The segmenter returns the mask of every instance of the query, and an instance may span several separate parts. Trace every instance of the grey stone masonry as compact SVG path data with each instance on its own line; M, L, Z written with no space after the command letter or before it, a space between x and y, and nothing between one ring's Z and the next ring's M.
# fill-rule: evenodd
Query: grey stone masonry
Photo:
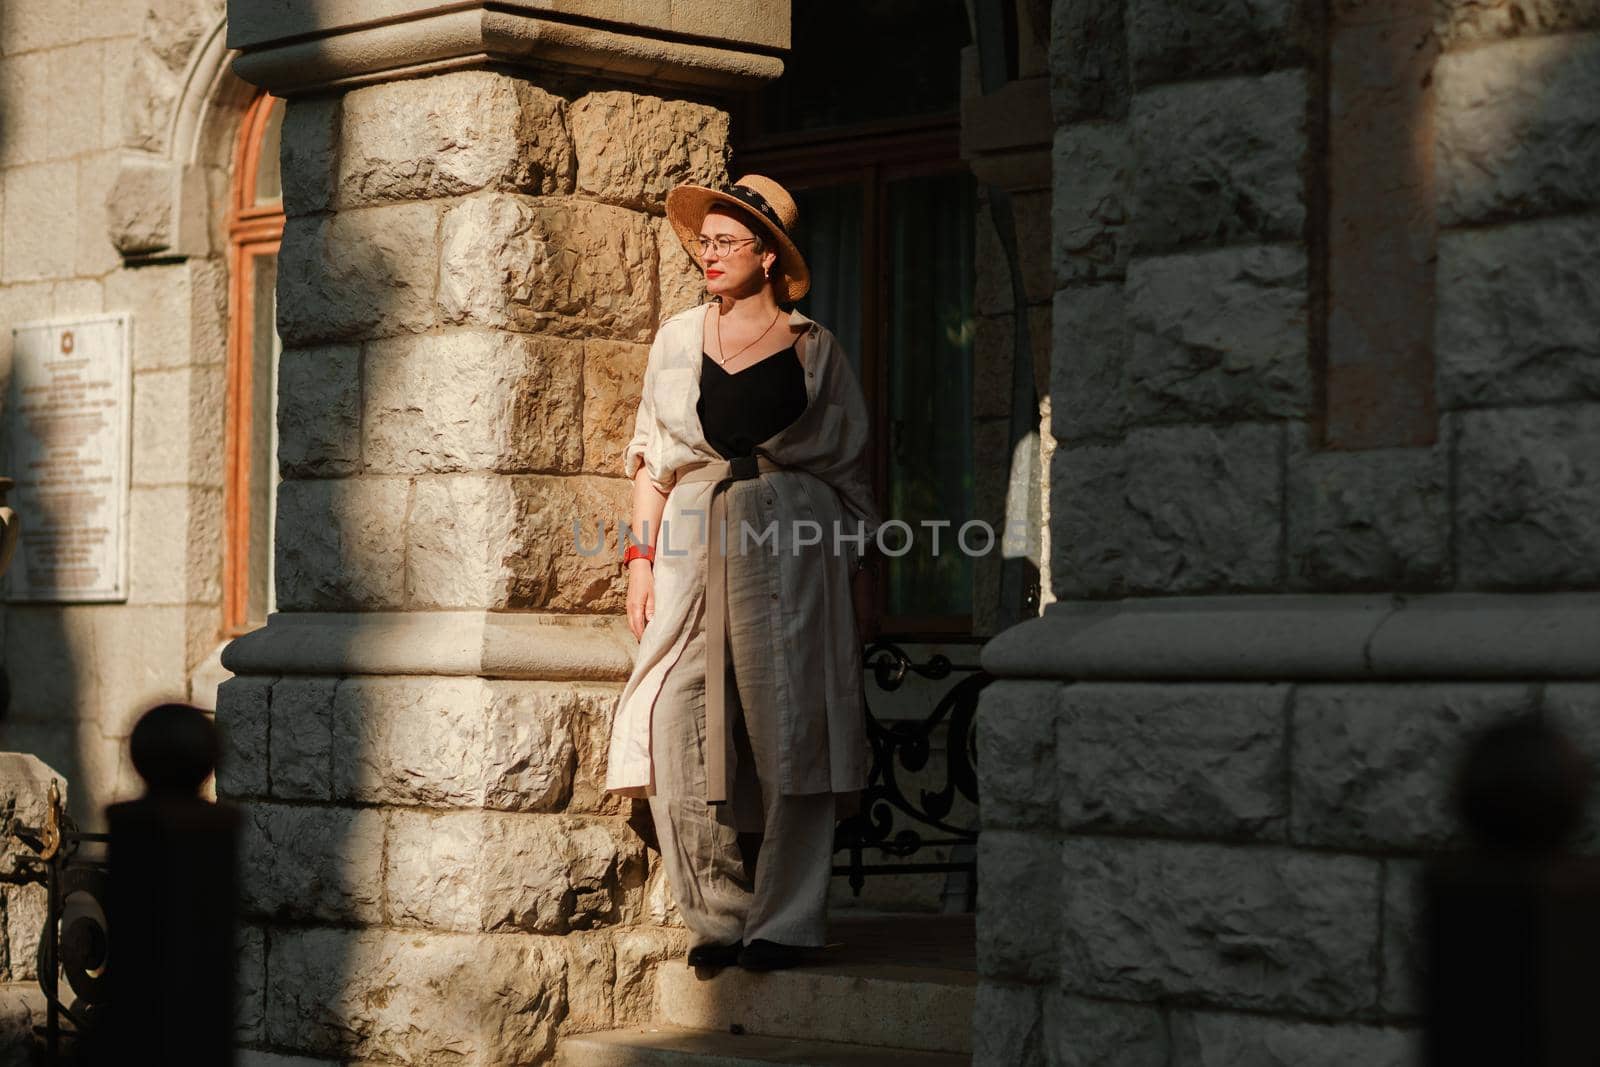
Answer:
M278 610L291 618L338 614L310 665L276 660L277 675L242 675L222 686L220 794L244 804L243 898L252 940L239 960L246 1003L240 1038L259 1051L364 1062L545 1063L562 1033L608 1029L647 1018L656 966L682 952L685 938L624 802L603 792L609 724L623 678L608 656L577 684L559 649L612 638L595 629L622 608L627 586L610 554L580 555L572 524L627 514L620 450L631 432L647 347L660 320L699 296L685 281L688 260L661 228L664 192L680 182L726 183L728 115L702 102L483 71L463 71L290 100L283 137L288 220L280 259L279 324L283 342L276 574ZM549 671L507 679L439 665L438 652L484 652L425 635L387 647L380 674L360 665L376 619L482 620L469 630L481 644L495 612L548 612Z
M1461 757L1480 730L1515 716L1544 715L1600 762L1600 317L1600 5L1584 0L1307 5L1281 1L1053 0L1050 58L1053 120L1050 580L1059 602L985 646L984 666L997 676L980 708L979 1003L975 1062L1170 1067L1402 1066L1418 1060L1425 998L1423 875L1431 858L1469 846L1452 795ZM1600 852L1600 798L1593 801L1575 849Z

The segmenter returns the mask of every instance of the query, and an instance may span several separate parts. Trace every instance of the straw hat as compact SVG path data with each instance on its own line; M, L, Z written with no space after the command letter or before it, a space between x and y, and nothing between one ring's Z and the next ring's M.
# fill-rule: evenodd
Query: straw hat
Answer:
M798 221L798 209L791 195L779 183L760 175L750 174L741 178L724 191L685 183L672 189L666 197L666 215L692 261L700 264L698 241L706 212L713 204L726 203L742 209L764 227L765 233L778 247L778 257L773 267L776 294L780 302L795 303L810 289L810 275L806 262L790 235Z

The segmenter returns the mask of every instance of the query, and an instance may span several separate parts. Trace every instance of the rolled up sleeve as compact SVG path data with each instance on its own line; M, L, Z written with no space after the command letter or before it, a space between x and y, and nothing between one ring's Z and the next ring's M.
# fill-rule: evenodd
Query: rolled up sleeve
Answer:
M663 432L656 415L656 369L662 345L661 335L659 331L649 353L632 437L624 450L623 459L624 475L632 482L642 463L653 486L661 493L669 492L675 479L674 472L662 470Z

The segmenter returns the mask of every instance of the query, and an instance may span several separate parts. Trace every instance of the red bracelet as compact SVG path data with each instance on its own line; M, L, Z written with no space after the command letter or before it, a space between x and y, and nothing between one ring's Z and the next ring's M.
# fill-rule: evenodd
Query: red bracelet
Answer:
M653 565L654 546L641 546L631 542L626 548L623 560L625 565L637 558L644 558Z

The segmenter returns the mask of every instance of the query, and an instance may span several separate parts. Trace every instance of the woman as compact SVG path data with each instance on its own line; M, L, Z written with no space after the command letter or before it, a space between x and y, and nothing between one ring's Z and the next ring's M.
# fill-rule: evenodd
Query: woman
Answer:
M809 269L790 235L798 217L793 198L775 181L751 174L723 191L685 184L670 191L667 218L688 252L702 265L710 301L665 319L650 349L634 435L625 452L624 471L633 481L628 616L640 649L612 725L607 790L647 797L675 903L690 933L689 964L770 969L797 963L803 947L822 945L836 812L864 787L869 766L862 703L860 647L870 572L862 566L879 526L864 459L869 435L865 401L847 356L831 333L799 312L781 312L809 289ZM763 834L753 873L740 851L740 831Z

